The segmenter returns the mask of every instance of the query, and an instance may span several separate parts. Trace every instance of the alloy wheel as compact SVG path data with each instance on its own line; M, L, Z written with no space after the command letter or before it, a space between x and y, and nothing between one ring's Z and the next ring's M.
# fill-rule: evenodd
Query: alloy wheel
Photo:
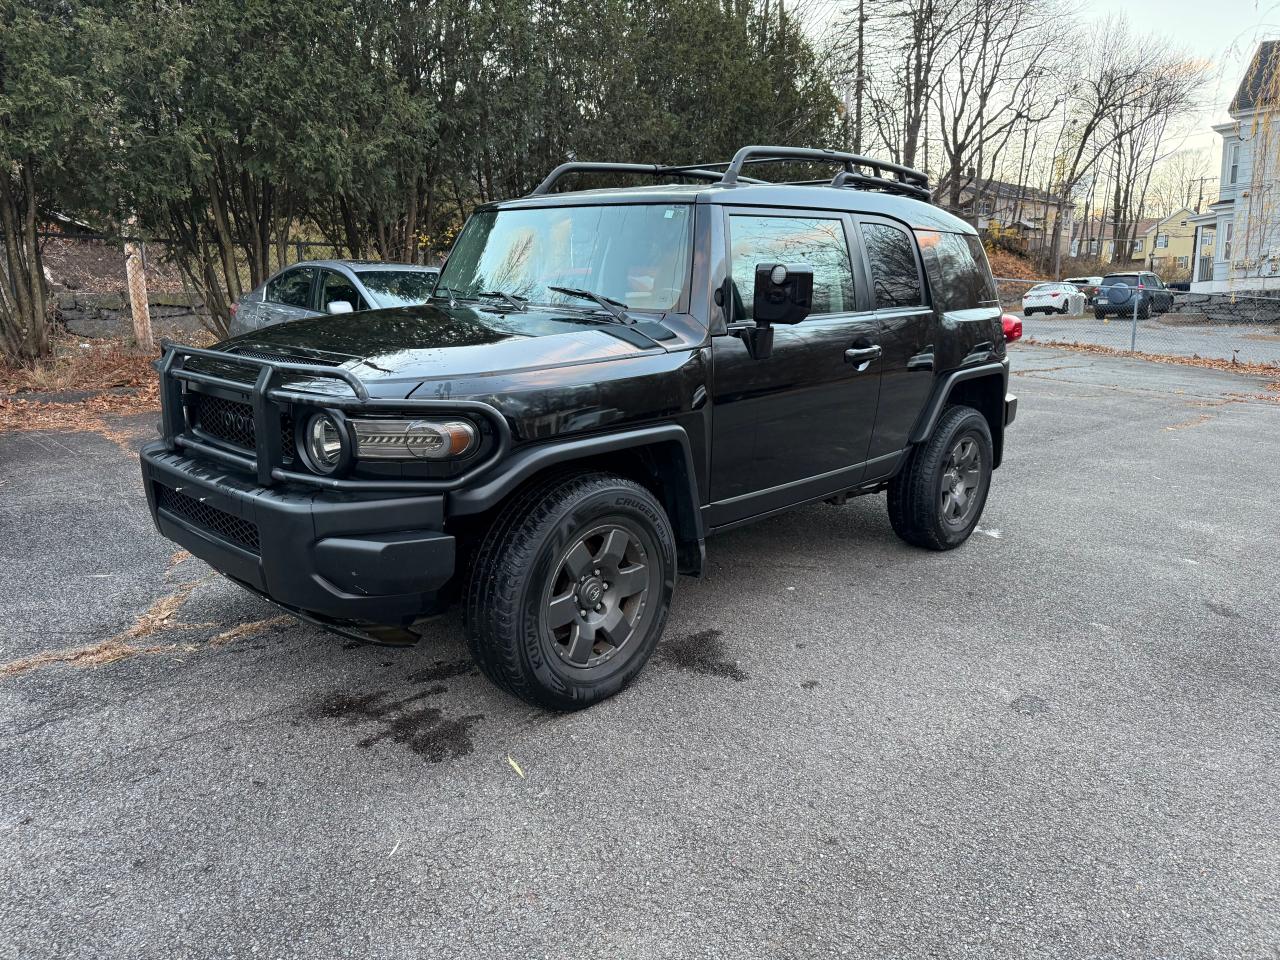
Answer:
M977 440L971 436L962 436L951 446L942 477L941 512L943 520L953 526L964 526L973 514L978 502L978 489L981 483L982 469L981 454Z
M618 523L599 525L577 539L561 557L544 600L543 620L554 651L568 665L579 668L592 668L610 660L624 650L641 625L652 583L653 565L638 533Z

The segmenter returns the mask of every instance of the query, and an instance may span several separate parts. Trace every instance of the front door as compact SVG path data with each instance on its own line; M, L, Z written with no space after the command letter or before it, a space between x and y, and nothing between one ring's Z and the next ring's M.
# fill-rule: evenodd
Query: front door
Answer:
M862 264L850 256L851 222L842 214L732 209L727 216L728 268L733 282L730 331L713 338L713 430L709 524L715 526L778 509L801 500L825 496L856 485L862 477L876 415L881 368L877 355L881 327L866 306ZM808 264L814 272L813 311L800 325L775 325L772 356L753 360L733 328L753 323L750 317L756 263Z

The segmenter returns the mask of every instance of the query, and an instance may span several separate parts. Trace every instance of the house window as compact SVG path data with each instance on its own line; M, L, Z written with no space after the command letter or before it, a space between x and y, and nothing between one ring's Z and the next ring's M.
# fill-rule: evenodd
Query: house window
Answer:
M1180 226L1182 227L1186 227L1188 223L1188 221L1184 219L1180 221Z
M1169 236L1166 234L1158 234L1156 240L1156 246L1159 248L1167 248L1169 244Z
M1179 256L1177 259L1177 264L1179 268L1184 268L1188 266L1189 258L1186 256Z
M1228 182L1231 186L1237 184L1239 168L1239 161L1240 143L1236 141L1230 145L1229 152L1229 169Z
M1222 261L1231 261L1231 253L1233 226L1233 222L1228 221L1225 225L1223 232L1222 255Z
M1145 238L1138 238L1133 241L1133 253L1143 253L1145 248Z
M1089 245L1090 253L1096 255L1099 251L1099 245L1100 241L1096 238L1090 240Z

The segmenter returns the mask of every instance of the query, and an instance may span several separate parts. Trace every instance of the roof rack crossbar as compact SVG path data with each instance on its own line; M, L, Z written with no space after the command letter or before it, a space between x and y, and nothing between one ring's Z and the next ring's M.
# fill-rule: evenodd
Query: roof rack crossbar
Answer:
M724 174L717 170L706 169L706 165L670 166L651 164L571 161L558 166L528 195L532 196L548 194L561 179L574 173L600 173L633 174L658 177L667 176L681 177L709 182L719 182Z
M856 186L902 193L927 199L929 195L928 177L921 171L891 162L855 154L823 149L760 145L751 145L739 149L719 182L723 186L733 187L740 181L742 168L748 164L773 162L804 161L840 164L843 168L831 182L832 186ZM860 173L858 168L869 168L873 174Z
M931 200L931 191L925 186L898 181L879 176L870 176L857 172L841 171L829 182L832 187L851 187L902 194L926 201Z

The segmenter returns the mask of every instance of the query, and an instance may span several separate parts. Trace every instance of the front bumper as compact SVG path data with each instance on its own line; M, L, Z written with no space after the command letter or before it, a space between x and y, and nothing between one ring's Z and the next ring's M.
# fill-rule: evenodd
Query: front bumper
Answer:
M330 618L385 624L405 623L440 608L441 593L455 573L455 539L444 532L444 495L363 494L318 490L297 485L261 486L248 481L246 475L168 449L164 441L145 445L141 453L142 474L151 512L159 532L231 578L285 606Z

